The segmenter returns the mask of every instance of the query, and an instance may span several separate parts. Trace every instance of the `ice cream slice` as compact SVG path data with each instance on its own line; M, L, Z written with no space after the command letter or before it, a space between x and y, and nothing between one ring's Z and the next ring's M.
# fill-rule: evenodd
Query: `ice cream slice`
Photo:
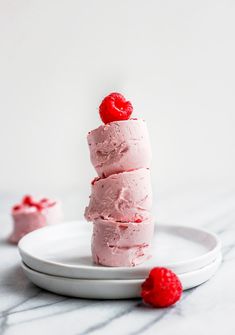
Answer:
M12 208L12 216L14 228L12 233L9 238L9 243L17 244L20 239L25 235L30 232L48 225L61 222L62 217L62 213L60 204L58 201L54 201L47 199L43 199L39 202L35 202L30 196L25 196L20 204L16 205Z
M88 221L93 221L102 218L108 220L114 220L123 222L138 221L142 221L150 217L150 212L152 204L152 196L150 174L149 169L142 168L137 170L115 174L113 174L106 178L102 178L95 180L92 184L92 193L91 193L89 206L85 209L85 216Z
M151 159L151 149L147 127L145 121L141 119L129 119L131 120L115 121L108 124L102 125L88 134L88 143L90 151L90 155L91 161L99 176L106 177L112 174L142 168L149 168Z
M104 265L117 267L124 266L128 267L137 265L150 258L149 254L154 226L152 218L138 223L134 222L129 222L123 223L110 220L105 220L99 219L94 222L92 241L92 256L95 263Z

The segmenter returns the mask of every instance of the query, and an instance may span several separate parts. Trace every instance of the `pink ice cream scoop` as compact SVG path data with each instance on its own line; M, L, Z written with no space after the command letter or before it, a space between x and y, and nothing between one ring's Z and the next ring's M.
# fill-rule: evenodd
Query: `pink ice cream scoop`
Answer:
M134 169L145 168L149 168L151 159L151 149L147 127L145 121L141 119L129 119L131 120L116 121L103 125L92 131L88 134L88 141L91 161L99 176L104 177L117 173Z
M152 198L150 174L149 169L141 168L141 169L115 174L113 174L106 178L102 178L95 180L92 184L92 193L91 193L89 206L85 209L85 216L88 221L93 221L102 218L108 220L112 220L124 222L137 221L142 221L150 217L150 212L152 204Z
M26 234L35 230L43 227L49 224L59 223L62 218L62 213L60 203L57 201L52 201L48 199L43 199L39 202L35 202L30 196L26 196L19 205L14 206L12 209L12 216L14 227L13 231L8 240L10 243L17 244L20 239Z
M126 266L128 267L137 265L150 258L149 253L151 245L151 240L153 235L154 227L152 218L138 223L134 222L123 223L110 220L105 220L99 219L94 222L92 241L92 256L95 263L115 267Z

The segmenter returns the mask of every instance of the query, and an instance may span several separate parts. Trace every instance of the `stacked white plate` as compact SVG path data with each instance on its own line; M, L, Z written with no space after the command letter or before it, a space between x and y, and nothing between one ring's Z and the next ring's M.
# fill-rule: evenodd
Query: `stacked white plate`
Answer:
M185 290L199 285L210 279L216 272L221 262L221 243L216 235L205 230L181 226L156 224L155 234L153 243L152 258L143 264L132 268L115 268L99 266L92 263L90 248L90 243L92 231L92 225L83 221L76 221L46 227L33 232L27 235L20 241L18 246L22 260L22 267L27 277L38 286L54 293L76 297L98 299L116 299L135 298L140 296L141 283L145 280L150 270L157 265L172 269L179 277Z

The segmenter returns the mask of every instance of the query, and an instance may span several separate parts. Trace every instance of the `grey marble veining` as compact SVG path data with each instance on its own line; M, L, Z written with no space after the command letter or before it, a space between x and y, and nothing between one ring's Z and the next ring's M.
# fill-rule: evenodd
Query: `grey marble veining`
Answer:
M223 246L223 262L217 274L208 282L196 288L184 292L181 301L173 307L165 309L153 309L143 304L140 299L132 300L110 301L74 299L52 294L35 286L26 279L20 267L20 258L16 247L9 245L5 241L11 227L8 209L14 198L10 195L1 194L0 217L0 253L1 257L0 266L0 334L9 335L47 334L108 335L119 334L123 335L152 334L168 335L173 334L193 335L222 334L230 335L235 334L235 323L233 319L235 311L235 291L234 287L235 277L235 190L227 188L214 189L196 188L191 188L187 190L175 191L160 195L154 210L157 221L162 222L204 227L215 232L220 236ZM74 208L76 201L82 195L75 193L62 196L64 201L66 218L73 219L68 213L77 213Z

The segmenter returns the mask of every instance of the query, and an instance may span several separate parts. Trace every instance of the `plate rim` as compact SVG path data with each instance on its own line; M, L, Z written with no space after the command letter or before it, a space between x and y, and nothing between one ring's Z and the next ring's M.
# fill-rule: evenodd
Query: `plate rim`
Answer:
M73 221L68 221L55 225L47 226L34 231L24 236L19 242L18 246L18 250L22 259L24 263L28 265L26 261L25 262L25 257L31 260L32 263L36 262L44 266L49 266L59 268L74 270L86 270L94 273L98 271L104 274L111 271L115 274L120 272L125 271L125 273L133 273L138 272L138 266L134 267L112 267L98 266L94 267L87 265L70 265L63 263L45 259L31 254L24 250L24 243L33 236L39 234L43 231L48 230L55 229L55 227L62 227L68 225L83 224L87 221L83 220L71 220ZM204 233L213 237L215 241L215 247L211 250L202 255L193 258L189 260L183 261L179 261L176 263L169 263L163 266L171 268L173 267L186 267L190 264L198 262L206 257L211 259L214 254L214 257L212 261L216 259L221 249L221 241L215 233L208 230L204 228L198 227L200 228L184 225L172 224L156 222L154 227L159 227L164 229L175 228L184 229ZM149 266L141 264L141 271L149 271ZM47 273L49 275L53 275L63 277L63 275ZM77 277L68 277L71 278L79 278ZM86 224L92 224L91 222ZM210 261L208 264L212 263ZM38 271L37 269L34 270Z
M145 279L146 278L138 279L139 278L133 279L101 279L81 278L74 278L66 277L62 276L52 275L38 271L29 267L27 264L22 261L21 262L21 267L26 270L30 272L36 273L45 277L49 277L51 278L55 277L57 279L73 281L86 282L93 283L91 282L107 283L105 282L114 283L121 283L119 282L126 283L124 282L131 283L142 283ZM186 278L192 275L198 274L204 270L207 270L216 265L220 265L222 261L223 257L221 252L216 258L215 260L203 267L189 272L178 275L178 277L181 277Z

